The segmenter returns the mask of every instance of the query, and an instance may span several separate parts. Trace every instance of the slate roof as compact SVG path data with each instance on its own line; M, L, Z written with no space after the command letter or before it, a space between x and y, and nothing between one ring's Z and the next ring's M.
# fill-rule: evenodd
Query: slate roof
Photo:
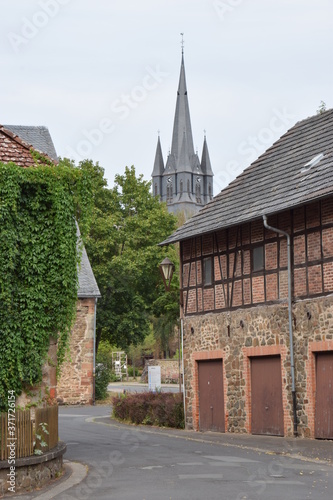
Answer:
M269 215L317 200L333 194L333 110L329 110L299 122L289 130L262 155L255 161L242 173L172 235L165 240L161 245L173 243L190 238L199 234L203 234L233 226L260 218L264 215Z
M47 155L51 159L56 162L58 162L58 158L51 136L47 127L43 126L33 126L11 125L3 125L6 129L11 131L14 134L18 136L29 145L32 145L34 149L38 150L38 151Z
M19 132L20 128L24 129L28 128L32 129L42 129L48 133L44 135L44 138L50 137L51 142L53 147L53 144L48 131L45 127L15 127L16 133L6 127L0 125L0 162L4 163L13 162L22 167L27 167L37 164L31 153L32 146L26 142L20 137L15 134ZM81 261L78 272L79 289L78 290L78 298L99 298L101 295L90 264L85 248L83 246ZM39 151L49 158L52 161L54 158L49 157L45 150L41 149ZM78 239L81 237L77 226ZM35 135L39 135L38 131ZM40 142L40 146L44 146Z
M20 166L24 167L28 167L37 164L31 153L31 146L13 133L4 127L0 125L0 161L4 163L13 162Z
M100 298L101 296L98 286L91 267L85 248L83 247L81 262L79 269L78 276L79 285L78 294L78 298Z

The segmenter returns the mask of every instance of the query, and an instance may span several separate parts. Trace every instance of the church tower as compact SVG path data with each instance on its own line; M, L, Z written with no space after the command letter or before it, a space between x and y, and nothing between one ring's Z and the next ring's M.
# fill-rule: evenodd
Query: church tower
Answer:
M154 196L159 196L160 200L167 203L169 212L184 212L186 217L189 218L213 198L213 172L211 166L206 138L204 140L201 163L194 149L185 74L183 42L182 43L182 52L181 65L173 129L172 145L164 167L160 138L158 140L152 177L152 187Z

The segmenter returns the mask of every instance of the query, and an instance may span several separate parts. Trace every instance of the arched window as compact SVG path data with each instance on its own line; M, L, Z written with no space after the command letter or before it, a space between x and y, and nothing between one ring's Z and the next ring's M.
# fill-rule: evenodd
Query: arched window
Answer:
M184 194L183 193L183 180L180 180L180 195Z
M159 195L158 194L158 190L156 182L154 187L155 191L155 196Z
M208 193L209 195L210 200L212 197L212 187L210 183L209 185Z
M170 176L167 181L167 202L171 202L173 197L173 188L172 179Z
M187 183L187 192L190 193L191 192L190 187L190 181L188 178Z
M197 203L201 203L201 191L200 178L198 177L196 181L196 201Z

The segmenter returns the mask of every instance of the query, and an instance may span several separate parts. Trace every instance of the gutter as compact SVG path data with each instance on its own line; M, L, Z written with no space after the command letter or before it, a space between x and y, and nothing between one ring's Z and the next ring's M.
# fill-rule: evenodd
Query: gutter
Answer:
M290 235L286 232L276 228L269 226L267 222L267 216L263 214L263 222L265 228L281 235L287 238L288 269L288 305L289 327L290 354L291 362L291 368L292 390L293 412L294 436L298 436L297 425L296 397L295 380L295 365L294 361L293 338L292 315L292 307L291 284L291 248Z

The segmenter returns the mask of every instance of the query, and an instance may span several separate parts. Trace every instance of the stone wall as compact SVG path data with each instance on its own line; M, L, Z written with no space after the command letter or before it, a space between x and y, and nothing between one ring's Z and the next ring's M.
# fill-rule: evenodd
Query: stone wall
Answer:
M225 418L226 432L251 432L250 415L251 411L250 360L252 356L280 355L284 414L284 435L293 435L293 422L289 338L288 309L286 302L278 304L241 309L233 311L190 316L184 319L184 354L186 413L186 427L198 430L199 422L198 379L198 360L221 358L223 362ZM298 427L299 436L314 437L315 374L315 352L333 350L333 295L322 298L305 300L295 303L293 307L293 325Z
M93 360L94 338L94 323L95 299L90 298L78 300L76 321L72 331L70 343L70 352L61 368L61 375L58 381L57 394L57 399L59 404L92 404L93 400Z
M14 491L17 493L26 493L44 486L56 478L61 476L63 468L63 456L66 451L66 444L60 441L57 447L39 456L35 455L29 457L17 459L15 463L15 475L10 469L7 461L0 461L0 497L7 493L11 497ZM11 482L8 480L10 472L15 479ZM14 488L14 490L8 490L9 487Z
M144 371L142 375L142 380L146 383L148 380L148 366L161 366L161 383L179 383L179 360L161 359L156 360L151 360L147 361L145 367Z

